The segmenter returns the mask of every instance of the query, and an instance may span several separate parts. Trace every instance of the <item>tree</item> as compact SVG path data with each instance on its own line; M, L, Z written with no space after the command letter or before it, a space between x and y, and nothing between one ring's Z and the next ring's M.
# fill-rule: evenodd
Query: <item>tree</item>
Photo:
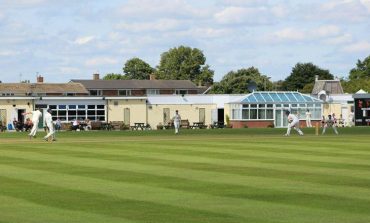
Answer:
M134 58L127 60L124 67L123 66L123 71L127 79L133 79L142 80L149 79L149 75L154 73L155 69L150 66L149 64L142 60L138 58Z
M283 84L283 89L286 90L296 91L295 90L301 91L306 85L310 83L314 83L316 74L320 79L327 80L331 80L333 79L333 75L327 70L322 69L315 65L311 63L297 63L293 68L291 73L285 80Z
M361 79L370 78L370 55L363 60L364 61L358 60L358 61L356 65L356 68L351 69L349 77L350 81L351 80Z
M247 86L253 82L256 84L256 90L270 90L274 87L272 83L267 76L261 75L258 69L253 67L245 69L241 69L236 72L232 71L225 75L222 80L218 83L214 84L214 85L210 91L210 93L223 94L237 94L250 93L250 92Z
M119 74L111 73L107 74L103 77L103 80L116 80L125 79L123 75Z
M180 46L177 48L173 48L168 51L161 54L160 63L157 68L157 79L180 80L190 80L198 85L200 81L203 84L213 84L213 79L214 71L210 69L208 65L205 65L206 59L202 51L196 48L192 48L184 46Z

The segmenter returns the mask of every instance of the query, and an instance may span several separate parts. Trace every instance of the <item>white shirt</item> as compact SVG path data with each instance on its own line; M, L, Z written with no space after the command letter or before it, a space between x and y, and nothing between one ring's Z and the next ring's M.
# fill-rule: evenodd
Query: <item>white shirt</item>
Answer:
M47 112L47 114L46 112L44 118L46 123L48 126L51 125L52 121L52 115L51 114Z
M31 111L32 117L32 122L34 123L39 122L39 119L42 115L42 113L38 110L34 111Z
M181 116L179 114L175 114L175 116L173 118L174 122L180 122L181 120Z
M306 118L309 119L311 118L311 112L306 112Z
M76 120L74 120L73 125L73 126L77 126L78 125L78 121Z
M299 120L297 116L291 113L288 115L288 121L292 122L291 123L295 122L299 122Z

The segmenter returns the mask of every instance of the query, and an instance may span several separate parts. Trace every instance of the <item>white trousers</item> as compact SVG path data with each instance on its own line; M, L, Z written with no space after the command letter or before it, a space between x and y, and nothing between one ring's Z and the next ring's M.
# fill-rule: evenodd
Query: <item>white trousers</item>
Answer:
M306 126L308 127L312 127L311 120L312 119L308 118L306 120Z
M337 134L338 135L339 134L337 130L335 125L332 125L332 127L336 135ZM326 130L326 128L329 126L325 125L323 129L322 135L323 134L325 134Z
M175 133L178 133L179 131L180 123L178 122L174 122Z
M35 136L37 132L38 128L39 121L35 121L34 123L33 121L33 126L29 135L30 136Z
M292 128L293 128L300 134L298 135L303 135L303 133L299 128L299 121L295 121L297 122L293 122L289 124L288 123L288 127L286 135L290 135L291 129Z
M45 139L48 138L53 135L53 139L54 138L54 134L55 132L54 127L52 123L46 123L49 130L49 133L44 137Z

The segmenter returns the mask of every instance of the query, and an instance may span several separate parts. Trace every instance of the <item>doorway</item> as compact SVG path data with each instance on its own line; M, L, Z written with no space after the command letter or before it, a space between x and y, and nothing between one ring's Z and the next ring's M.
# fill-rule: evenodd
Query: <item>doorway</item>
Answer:
M217 117L217 121L220 122L224 122L224 109L218 109Z
M205 123L205 108L199 108L199 122L201 122Z
M18 109L18 113L17 111L18 115L17 118L18 122L24 123L25 122L23 113L25 113L25 109Z
M167 125L170 121L171 117L170 116L170 109L168 108L164 108L163 111L163 125Z
M276 109L275 112L275 127L277 128L281 127L279 128L286 127L287 125L287 115L286 117L285 113L283 109Z
M126 125L130 125L130 108L125 108L124 111L124 124Z

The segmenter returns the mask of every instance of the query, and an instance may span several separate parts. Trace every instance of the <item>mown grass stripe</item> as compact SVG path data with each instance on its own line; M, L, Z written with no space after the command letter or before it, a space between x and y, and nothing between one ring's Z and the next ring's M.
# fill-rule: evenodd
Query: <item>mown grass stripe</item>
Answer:
M197 156L174 155L162 151L152 150L151 152L138 150L130 148L122 148L118 149L112 148L93 148L90 146L85 147L77 146L73 147L68 147L48 149L46 148L36 150L40 153L52 155L63 154L67 154L74 157L90 157L95 158L98 154L101 159L116 161L134 161L140 163L158 163L160 160L161 165L176 166L176 163L182 163L185 165L177 165L181 167L190 163L194 164L193 166L189 165L189 168L196 168L196 164L208 164L210 169L229 169L233 167L238 168L253 168L269 170L275 170L291 172L295 172L303 174L311 174L342 177L357 178L362 180L370 179L369 169L359 170L357 164L351 168L344 168L343 165L339 165L332 167L317 167L308 165L305 163L294 162L294 164L286 164L286 161L276 162L271 163L263 159L247 159L243 160L239 158L237 159L227 159L221 158L223 155L215 156L220 158ZM19 150L19 147L16 151L26 151L23 149ZM211 166L216 164L218 168ZM30 148L30 146L26 146L26 148ZM273 156L271 159L275 159Z
M370 221L370 216L361 214L345 213L334 211L315 211L312 209L286 205L277 205L270 202L250 201L246 199L233 199L229 198L205 195L205 194L182 192L167 189L151 187L137 184L119 183L82 177L78 177L65 174L59 174L47 171L37 171L14 167L7 165L0 165L0 169L3 170L0 175L5 177L24 180L52 186L61 187L68 189L74 189L132 200L145 201L175 206L177 207L194 208L198 210L210 211L216 213L231 214L242 217L248 217L253 216L257 219L263 219L269 221L266 219L282 219L288 222L350 222L354 219L365 222ZM332 220L335 215L335 221Z
M238 185L244 185L262 188L270 188L278 190L300 193L308 192L310 193L335 196L358 199L370 199L370 188L364 188L349 186L336 186L317 183L311 183L303 181L296 181L289 179L281 179L257 176L249 176L234 174L228 174L215 171L191 170L191 169L171 167L159 165L152 165L140 164L132 162L122 162L102 160L97 158L80 158L63 155L54 156L33 152L28 152L8 151L5 153L0 153L2 156L19 157L26 159L44 161L50 161L74 165L74 164L89 167L96 167L117 170L128 170L134 172L151 174L161 176L176 176L187 179L205 181L216 183L226 183Z
M109 170L93 167L85 167L55 163L47 161L32 161L16 158L7 158L7 160L0 160L4 164L10 163L13 166L37 170L47 169L53 172L65 174L95 178L118 182L123 182L144 184L148 186L162 187L172 189L190 192L203 193L218 196L238 198L244 198L252 200L263 201L308 207L317 209L330 210L340 210L344 212L364 213L368 213L368 208L370 205L370 201L337 197L325 195L317 195L309 193L282 192L265 188L256 188L247 186L243 186L205 182L178 178L179 177L166 177L140 173L136 173L120 170ZM0 184L0 191L6 191L6 188L2 189ZM295 199L299 196L299 200Z
M50 206L47 202L43 205L38 204L34 202L23 199L10 196L0 195L0 222L13 223L40 223L44 222L63 223L82 222L97 223L107 222L114 223L138 223L138 222L122 218L112 217L111 216L95 214L83 211L71 210L67 210L63 208L58 208ZM40 199L42 196L40 194Z
M206 211L200 211L195 209L180 207L182 208L150 202L131 200L116 197L118 196L105 195L74 189L68 189L57 186L52 186L29 181L0 177L1 181L15 186L9 189L6 185L0 185L0 193L5 195L27 200L36 204L47 205L56 208L67 210L75 210L105 216L130 220L135 219L136 222L145 222L152 221L156 218L160 218L162 222L174 222L178 216L183 216L181 222L194 222L195 219L201 219L207 217L215 222L239 222L243 219L230 215L223 215L220 213L214 213ZM27 192L24 187L31 188Z

